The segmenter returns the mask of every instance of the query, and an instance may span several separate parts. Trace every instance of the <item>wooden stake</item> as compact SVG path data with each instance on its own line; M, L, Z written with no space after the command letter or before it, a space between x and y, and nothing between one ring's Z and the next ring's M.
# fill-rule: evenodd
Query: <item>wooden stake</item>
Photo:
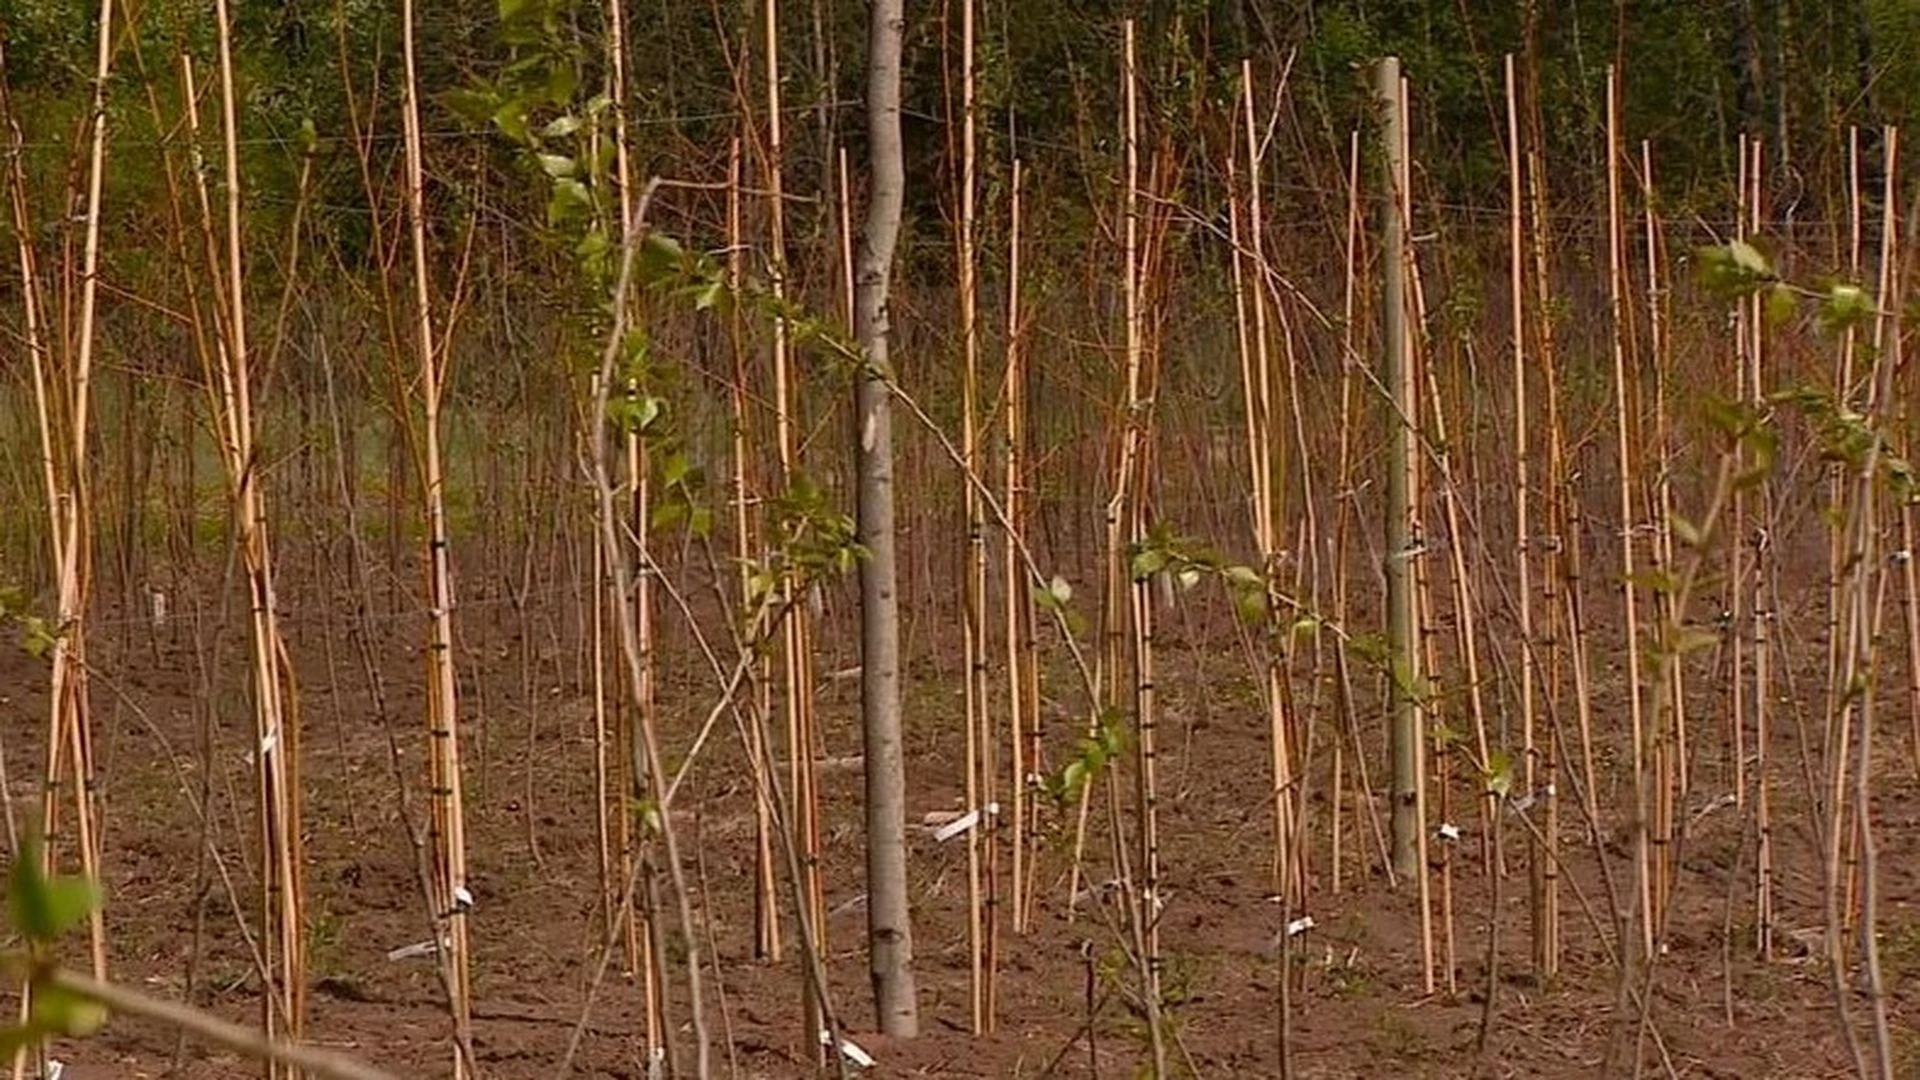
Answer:
M964 545L961 596L964 624L965 784L966 812L979 815L977 827L967 830L969 992L971 1029L977 1035L993 1027L986 956L994 887L983 875L983 837L991 844L991 825L986 790L991 781L990 751L993 726L988 717L986 606L987 571L985 515L976 478L983 475L975 238L976 164L974 53L975 0L961 0L962 49L961 162L957 231L958 285L963 352L962 425Z
M452 652L453 589L440 443L441 397L445 387L446 355L433 324L427 261L419 89L415 67L414 0L403 0L403 40L406 78L403 90L403 116L406 156L406 198L411 246L422 422L419 442L424 452L422 486L427 532L428 586L428 687L429 783L433 806L429 831L434 865L432 898L448 947L438 954L446 979L455 1030L454 1077L459 1080L469 1075L471 1036L467 911L471 903L467 880L456 683Z
M1643 951L1652 956L1654 926L1658 914L1653 905L1648 853L1647 737L1643 713L1639 640L1634 483L1637 428L1630 404L1635 390L1629 385L1630 365L1627 357L1625 239L1621 200L1619 94L1617 71L1609 66L1607 77L1607 174L1609 294L1615 411L1617 511L1619 515L1620 577L1624 611L1628 708L1632 754L1634 808L1634 856Z

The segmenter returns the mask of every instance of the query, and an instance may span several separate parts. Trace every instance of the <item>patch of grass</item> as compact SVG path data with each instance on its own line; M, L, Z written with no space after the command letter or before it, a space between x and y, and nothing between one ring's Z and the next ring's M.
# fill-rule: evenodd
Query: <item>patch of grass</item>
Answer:
M1392 1060L1403 1061L1418 1059L1430 1054L1433 1048L1428 1036L1397 1011L1392 1009L1384 1009L1378 1013L1369 1040L1381 1053Z
M1329 960L1324 969L1330 994L1337 999L1346 1000L1363 999L1372 995L1375 988L1371 974L1356 962Z
M1883 972L1889 983L1888 990L1893 991L1905 982L1920 980L1920 925L1905 924L1887 929L1880 940L1880 955ZM1920 1075L1920 1072L1904 1071L1901 1075ZM1914 1048L1920 1052L1920 1043Z

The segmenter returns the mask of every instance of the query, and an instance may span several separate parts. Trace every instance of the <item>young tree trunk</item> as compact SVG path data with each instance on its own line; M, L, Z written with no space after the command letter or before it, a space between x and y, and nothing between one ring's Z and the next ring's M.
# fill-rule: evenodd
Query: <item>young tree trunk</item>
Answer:
M1405 301L1407 287L1402 210L1406 177L1400 67L1397 57L1387 57L1376 67L1374 92L1384 121L1380 132L1387 183L1381 212L1383 379L1392 403L1390 460L1388 464L1385 572L1392 673L1392 717L1389 740L1393 785L1391 822L1393 871L1404 881L1426 872L1420 860L1420 758L1419 643L1412 562L1416 540L1412 528L1418 497L1414 484L1414 392L1409 361Z
M857 263L855 330L867 363L857 387L858 444L856 449L858 536L868 555L861 565L862 715L865 742L870 967L879 1029L889 1036L913 1037L918 1028L906 870L904 762L902 748L891 421L888 300L894 251L901 220L905 182L900 121L900 74L904 24L903 0L874 0L871 11L867 107L870 155L870 198Z

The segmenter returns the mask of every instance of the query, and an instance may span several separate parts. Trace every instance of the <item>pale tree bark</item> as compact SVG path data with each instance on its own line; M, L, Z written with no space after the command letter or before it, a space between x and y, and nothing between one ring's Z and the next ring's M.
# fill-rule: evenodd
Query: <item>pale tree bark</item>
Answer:
M870 968L879 1030L890 1036L911 1037L918 1032L906 866L906 849L891 420L888 301L893 259L902 213L905 181L900 123L900 76L904 23L903 0L874 0L871 7L867 110L869 134L870 192L857 263L855 331L866 360L856 391L858 537L868 554L861 564L862 713L865 747Z

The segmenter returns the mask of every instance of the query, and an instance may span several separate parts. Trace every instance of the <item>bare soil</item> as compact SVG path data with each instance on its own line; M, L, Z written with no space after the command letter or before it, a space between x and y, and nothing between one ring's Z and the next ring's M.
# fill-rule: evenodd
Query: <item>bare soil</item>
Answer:
M1473 806L1459 806L1451 900L1455 979L1424 993L1417 894L1355 868L1375 864L1373 842L1347 811L1345 880L1334 890L1322 840L1296 968L1290 1043L1299 1078L1631 1076L1632 1065L1605 1067L1610 1039L1636 1034L1644 1075L1799 1080L1851 1074L1825 966L1806 945L1822 922L1819 861L1793 716L1784 714L1774 749L1781 944L1772 963L1752 956L1752 845L1733 809L1707 809L1725 786L1717 753L1701 762L1667 953L1659 959L1645 1026L1620 1012L1619 978L1595 923L1611 927L1606 884L1568 807L1565 973L1544 987L1527 972L1525 836L1509 827L1497 907L1480 856L1482 825ZM475 1053L487 1078L553 1078L578 1031L577 1077L645 1077L638 989L616 963L592 993L600 946L591 715L566 613L516 618L500 603L464 622L462 656L474 945ZM192 1000L238 1021L257 1018L258 988L232 901L256 924L243 641L198 653L184 619L159 632L107 616L92 643L113 977L160 995ZM302 674L312 984L310 1038L410 1077L446 1075L451 1051L438 985L426 960L389 961L388 951L429 937L391 746L400 746L399 774L418 792L422 671L417 619L383 617L378 653L392 729L384 728L341 616L323 620L310 606L287 617ZM833 995L841 1016L887 1077L1142 1076L1146 1034L1127 1003L1116 937L1097 902L1068 919L1065 839L1054 837L1040 875L1038 927L1026 937L1003 936L997 1031L979 1039L967 1034L966 850L916 832L912 864L923 1037L901 1044L868 1033L858 767L830 761L821 769ZM1162 927L1178 1060L1203 1077L1279 1076L1280 906L1272 900L1266 733L1246 666L1222 640L1169 649L1161 746L1166 903ZM772 965L751 957L753 846L750 791L731 730L721 729L678 814L720 978L713 1010L719 1076L794 1077L812 1073L794 960ZM1904 735L1889 722L1879 803L1881 942L1901 1076L1920 1076L1920 810ZM916 813L961 805L960 691L937 629L923 628L910 696L910 786ZM252 1076L250 1064L141 1022L117 1018L101 1037L56 1046L68 1079ZM0 728L16 818L37 808L47 684L43 662L0 649ZM718 683L693 654L668 667L669 746L685 748ZM821 679L826 758L855 755L855 680ZM1489 910L1498 926L1496 1008L1485 1050L1476 1045L1486 1003ZM1799 689L1817 729L1818 648L1810 643ZM1063 733L1081 716L1065 681L1048 707ZM219 865L210 861L194 799L205 789ZM219 708L208 760L199 729L209 687ZM823 634L823 670L852 663L845 644ZM1329 806L1324 789L1311 798L1315 835L1325 837ZM1701 724L1724 723L1710 697L1695 712ZM1600 709L1608 731L1619 725L1617 694ZM1091 873L1105 874L1104 841L1095 836ZM1628 860L1612 859L1623 892Z

